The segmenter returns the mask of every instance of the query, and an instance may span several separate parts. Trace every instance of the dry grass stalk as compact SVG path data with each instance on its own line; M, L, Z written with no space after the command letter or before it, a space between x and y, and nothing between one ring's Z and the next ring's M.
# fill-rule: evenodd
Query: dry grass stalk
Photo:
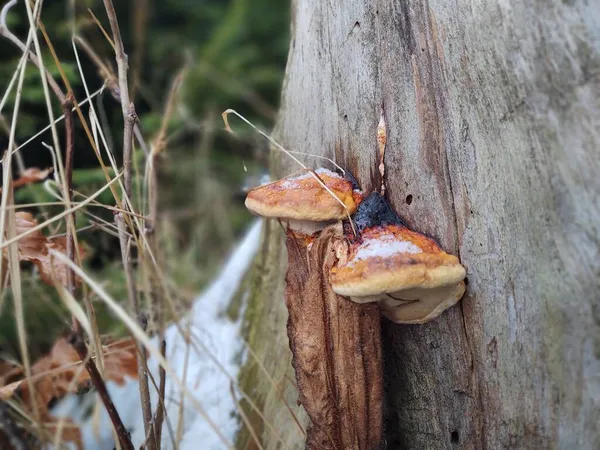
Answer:
M103 0L112 31L117 65L120 97L124 120L123 155L124 186L126 198L131 199L133 140L133 131L137 118L134 105L130 101L128 83L128 64L114 6L111 0ZM148 368L145 356L141 350L139 360L140 364L138 376L141 402L144 420L144 429L147 437L147 450L157 450L161 443L156 439L157 433L152 420L152 409L148 384ZM129 298L135 315L139 318L141 313L135 290L132 263L125 233L125 224L121 215L118 220L119 233L123 262L127 276ZM139 349L142 350L142 344L138 343ZM151 249L156 256L155 247ZM141 328L145 331L145 325Z

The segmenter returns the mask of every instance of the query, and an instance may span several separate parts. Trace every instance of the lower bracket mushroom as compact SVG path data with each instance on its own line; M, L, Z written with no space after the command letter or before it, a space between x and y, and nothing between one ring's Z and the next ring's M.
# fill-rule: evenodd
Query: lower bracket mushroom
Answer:
M332 268L330 280L333 289L336 293L346 296L359 303L380 301L384 316L397 323L408 324L420 324L431 320L438 316L445 310L459 301L465 290L464 280L466 272L457 257L444 252L434 240L424 235L408 229L380 194L372 193L360 204L354 218L360 235L350 246L348 255L341 257L337 265Z

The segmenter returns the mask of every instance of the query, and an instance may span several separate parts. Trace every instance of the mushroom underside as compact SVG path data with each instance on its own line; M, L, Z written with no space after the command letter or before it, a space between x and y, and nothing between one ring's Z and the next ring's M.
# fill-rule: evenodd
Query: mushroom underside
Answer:
M414 288L387 294L385 298L380 298L380 307L383 315L390 320L396 323L403 324L421 324L434 319L447 309L457 303L462 297L465 291L465 284L463 280L456 284L427 289L419 288Z
M298 220L285 220L285 219L281 221L288 226L287 227L297 233L305 234L309 236L314 234L335 223L334 221L320 221Z

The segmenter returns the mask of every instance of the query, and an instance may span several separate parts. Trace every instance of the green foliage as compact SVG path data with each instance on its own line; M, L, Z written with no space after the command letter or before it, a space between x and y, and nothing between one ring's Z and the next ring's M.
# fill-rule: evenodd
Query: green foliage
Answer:
M134 99L142 130L149 144L155 138L162 123L165 105L174 76L186 65L187 77L178 97L178 105L167 129L167 145L159 161L160 241L164 254L159 255L173 284L187 300L194 297L215 272L232 242L247 225L251 217L244 208L241 188L249 174L264 170L264 159L249 151L259 141L254 137L249 141L235 140L221 131L220 113L227 108L235 108L266 129L273 123L287 54L289 19L289 3L264 0L183 0L176 2L148 1L148 12L135 8L143 2L115 2L130 67L130 78L139 72L140 82ZM68 328L65 312L53 288L41 284L35 271L25 269L23 286L30 343L34 355L47 348L58 334ZM78 235L90 255L84 268L116 298L124 300L126 291L117 238L97 229L87 229ZM82 101L85 95L71 45L71 30L64 2L46 2L42 19L78 100ZM27 68L16 137L20 143L48 125L48 117L38 69L30 63ZM90 195L105 184L104 175L81 127L77 123L73 185L77 191ZM110 30L101 0L88 0L76 5L77 33L86 39L102 60L116 69L113 50L86 11L89 6L106 29ZM94 103L106 120L116 156L120 162L123 127L120 105L107 93ZM47 131L21 151L26 166L48 167L52 164L49 153L40 142L53 143ZM11 302L9 297L0 311L0 345L11 352L17 348ZM6 40L0 49L0 78L6 88L18 63L20 52ZM57 201L39 183L16 190L15 201L20 204ZM8 15L10 30L24 40L28 27L24 8L21 2ZM90 92L102 86L97 68L84 52L79 53ZM146 158L139 147L136 151L136 165L139 176L134 179L133 192L143 192ZM119 333L122 327L99 307L101 333ZM44 63L58 83L63 86L58 70L40 33ZM40 218L61 212L63 206L37 208L34 212ZM92 212L112 224L113 212L99 208L88 208ZM77 228L88 227L92 219L79 212L76 217ZM108 189L96 200L114 206L112 194ZM2 113L9 121L14 92ZM61 114L60 105L53 95L52 102L56 116ZM45 233L64 233L64 223ZM241 127L238 136L248 137L247 128ZM6 145L8 135L0 135L0 144ZM57 128L62 141L62 124ZM81 108L87 118L88 106Z

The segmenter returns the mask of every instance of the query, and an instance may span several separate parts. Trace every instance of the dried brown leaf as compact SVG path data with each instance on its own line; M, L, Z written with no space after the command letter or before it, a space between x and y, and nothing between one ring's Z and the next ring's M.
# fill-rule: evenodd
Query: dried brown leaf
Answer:
M48 254L46 245L47 239L40 230L38 230L18 240L18 245L20 260L32 261L32 260L44 257ZM34 218L32 214L28 212L20 212L15 212L16 224L16 233L19 235L28 231L38 225L38 221Z
M36 182L45 180L53 171L52 167L43 170L35 167L32 167L27 169L22 172L19 178L13 180L13 188L17 189L16 188L35 183ZM0 187L0 193L2 190Z
M13 187L15 188L26 185L45 180L53 171L51 167L43 170L35 167L32 167L27 169L22 172L19 178L13 181Z
M75 379L74 391L84 388L89 380L89 375L83 368L78 354L65 338L60 338L54 344L49 354L41 358L32 365L31 376L36 393L36 401L40 408L45 408L52 398L60 398L70 391L69 384ZM105 369L105 379L114 381L120 384L124 384L126 375L135 379L137 375L136 343L131 339L123 339L102 345ZM29 388L24 378L15 382L0 387L0 399L10 398L17 388L21 388L19 392L23 399L30 398ZM22 374L21 368L15 367L0 378L0 383L11 380Z
M78 354L65 338L60 338L54 344L49 354L41 358L33 364L31 379L34 392L32 394L28 383L19 367L10 370L0 378L0 402L15 397L21 398L24 408L30 410L34 401L38 411L48 430L54 431L56 425L49 411L49 407L52 402L60 399L70 392L76 393L87 389L91 386L89 374L83 366ZM135 341L129 338L105 343L102 347L105 369L104 374L105 380L111 380L121 385L126 381L126 377L137 378L137 357ZM63 440L75 443L80 449L81 443L80 430L69 422L63 431ZM12 381L18 377L18 381Z
M62 286L67 286L67 280L68 266L52 256L47 250L51 249L67 255L66 244L66 237L60 237L48 238L46 242L46 250L47 254L43 257L33 261L39 269L41 278L46 283L52 285L54 284L54 280L58 281ZM85 256L85 252L80 245L80 254L82 258ZM75 281L76 285L80 284L81 280L75 276Z
M66 237L46 237L39 229L19 239L18 243L19 257L20 261L29 261L35 264L38 268L42 281L53 286L55 281L67 287L67 266L56 259L49 252L49 248L65 254L66 254ZM19 212L15 213L16 221L16 229L17 235L24 233L38 225L38 222L30 212ZM82 258L85 256L84 250L80 245L80 254ZM76 284L81 281L76 277Z

